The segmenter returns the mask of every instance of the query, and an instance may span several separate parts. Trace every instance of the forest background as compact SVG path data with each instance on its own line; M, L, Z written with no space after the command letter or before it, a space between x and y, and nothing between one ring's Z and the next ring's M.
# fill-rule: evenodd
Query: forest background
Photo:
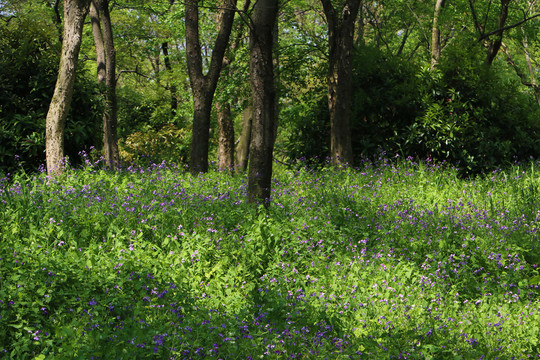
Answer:
M360 5L353 26L353 41L350 45L350 102L347 128L352 150L347 162L355 162L383 151L394 156L445 161L458 166L464 174L474 174L540 155L539 28L539 4L536 0L466 1L328 1L296 0L279 3L273 43L273 67L278 101L274 159L291 165L301 159L317 164L334 155L331 145L331 109L329 105L329 64L332 57L330 9L341 26L351 3ZM250 78L250 32L253 28L254 5L248 1L236 3L230 38L224 54L207 130L194 132L194 104L200 95L193 90L195 73L189 74L190 52L188 39L195 15L185 16L191 5L195 9L201 78L209 78L220 31L224 8L232 9L232 2L155 0L101 0L93 2L85 19L72 104L65 126L65 154L74 166L84 161L79 152L91 153L95 161L104 155L104 115L114 113L118 148L118 163L143 165L167 161L206 171L208 162L222 169L246 170L253 122L253 93ZM45 163L45 121L57 79L62 44L64 19L63 2L57 0L29 1L2 0L0 6L0 171L8 174L21 168L34 172ZM97 44L94 19L98 19L105 39L107 16L113 34L115 63L106 63ZM208 136L208 155L193 163L193 143L206 143L201 137ZM111 80L102 72L100 64L114 67ZM114 92L114 104L110 94L111 85Z

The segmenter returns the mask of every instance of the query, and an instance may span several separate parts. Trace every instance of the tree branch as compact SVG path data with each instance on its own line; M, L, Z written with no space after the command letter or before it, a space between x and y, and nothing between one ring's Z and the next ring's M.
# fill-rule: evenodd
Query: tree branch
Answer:
M516 27L530 20L540 16L540 13L534 15L524 19L516 23L498 29L485 34L481 35L478 40L481 41L489 37L498 33L501 33L505 31Z

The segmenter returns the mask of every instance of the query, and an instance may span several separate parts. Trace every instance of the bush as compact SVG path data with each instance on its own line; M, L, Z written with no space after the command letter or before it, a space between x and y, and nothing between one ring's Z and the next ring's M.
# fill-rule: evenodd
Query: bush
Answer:
M304 163L311 165L322 164L330 153L330 123L327 98L324 93L307 104L305 103L298 104L282 111L291 123L287 139L282 146L283 152L289 160L294 163L298 160ZM279 148L279 143L275 146Z
M420 91L419 82L417 77L418 69L409 62L402 59L387 55L375 48L364 44L356 50L354 61L354 85L353 89L354 97L351 118L351 124L353 151L357 160L365 156L372 156L377 154L381 148L391 153L406 152L402 148L410 127L421 113Z
M21 21L17 19L0 25L0 98L0 172L10 172L20 166L27 171L34 171L45 162L45 119L55 86L59 59L60 47L52 32L43 26L39 26L32 21ZM65 151L72 163L77 163L79 151L101 142L100 121L101 108L98 88L94 81L85 78L84 69L79 69L70 112L66 125Z
M164 160L170 163L184 164L188 162L191 139L191 131L185 128L181 129L172 124L167 124L158 130L148 129L136 132L119 141L120 155L121 161L141 166L146 166L152 163L160 163Z
M539 127L540 109L532 97L520 91L519 84L512 75L505 77L505 69L498 63L487 69L479 52L469 51L467 55L459 46L447 50L436 71L416 66L405 60L388 55L373 47L362 45L355 52L353 98L351 121L352 143L356 162L365 157L377 157L381 148L387 153L446 162L459 166L463 174L472 174L507 165L517 160L528 160L531 156L537 158L540 154ZM303 158L312 163L329 155L330 128L325 89L320 88L308 101L292 106L282 111L286 117L293 119L285 149L288 156L293 160Z
M518 82L504 78L504 69L488 68L480 61L461 56L459 52L454 53L450 52L440 64L439 70L420 73L423 80L422 101L423 114L408 128L408 138L404 147L409 153L421 157L432 157L436 160L458 164L464 174L476 173L508 165L516 160L527 160L531 157L538 157L540 150L538 139L540 129L538 120L539 108L532 98L520 91Z

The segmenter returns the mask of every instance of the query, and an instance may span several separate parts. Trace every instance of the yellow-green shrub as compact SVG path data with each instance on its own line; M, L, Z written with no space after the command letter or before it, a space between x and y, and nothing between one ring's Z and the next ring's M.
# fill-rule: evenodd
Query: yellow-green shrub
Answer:
M129 135L124 139L119 140L120 157L122 162L133 163L139 165L146 165L151 162L158 163L164 161L181 164L188 162L191 137L191 130L184 128L179 128L173 124L167 124L158 130L150 129L143 131L139 131Z

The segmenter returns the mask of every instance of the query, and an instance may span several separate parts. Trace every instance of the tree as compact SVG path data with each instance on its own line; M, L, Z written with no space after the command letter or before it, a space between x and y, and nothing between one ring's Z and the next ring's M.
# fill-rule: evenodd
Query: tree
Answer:
M170 92L170 101L171 111L174 117L176 114L178 108L177 89L176 85L174 83L167 86ZM167 72L172 73L172 68L171 61L169 51L169 41L164 41L161 45L162 52L164 57L164 64ZM169 13L176 0L168 0L169 6Z
M116 167L119 162L119 156L117 126L118 120L118 109L116 91L116 52L114 44L111 19L109 9L109 0L92 0L90 11L94 40L96 48L97 72L98 82L105 84L105 96L106 102L103 117L103 152L106 166L111 167Z
M233 23L236 6L236 0L222 0L218 24L219 29L215 41L207 74L203 75L203 65L199 32L199 0L187 0L185 16L187 60L188 70L194 102L192 145L190 157L190 169L191 173L208 172L208 158L210 119L213 99L222 66L224 53L227 47Z
M439 26L439 22L440 14L445 4L445 0L436 0L435 8L433 18L432 36L431 47L431 67L434 68L439 60L441 55L441 32Z
M62 172L62 165L64 158L64 132L66 120L69 111L73 93L78 58L82 37L82 31L85 17L89 10L90 0L65 0L64 7L64 25L62 49L58 75L53 96L49 108L46 119L46 154L47 170L48 174L56 174Z
M231 171L235 170L234 127L231 111L231 104L238 93L238 87L234 85L234 92L230 91L225 91L226 97L222 96L218 97L216 104L217 118L219 135L218 144L218 170L223 171ZM245 36L244 28L246 23L240 19L235 31L236 35L233 41L223 59L223 69L226 73L224 78L232 79L235 75L231 66L236 60L236 54L241 43ZM251 4L250 0L245 0L242 11L243 15L247 13ZM237 166L236 169L244 172L247 166ZM249 141L247 141L245 163L247 165L247 156ZM239 142L246 138L244 135ZM233 92L235 96L230 96Z
M494 30L488 32L485 24L480 21L473 1L469 0L469 4L475 27L479 34L479 40L483 42L486 49L486 58L485 63L490 67L499 51L503 45L503 35L509 30L519 26L530 20L534 19L540 16L540 13L529 16L528 17L526 11L524 18L507 26L507 21L510 15L510 4L513 0L500 0L500 7ZM529 3L529 11L532 7L531 3Z
M275 138L277 101L274 74L273 54L274 36L274 28L276 21L279 7L278 0L259 0L254 4L251 18L250 39L250 74L252 87L253 111L248 178L248 202L268 206L271 192L271 184L273 153Z
M321 0L328 27L329 53L328 90L328 99L331 127L331 156L333 164L337 165L352 164L353 160L350 126L350 112L352 101L351 93L352 85L352 57L355 25L361 0L346 0L339 14L331 0Z
M500 0L501 5L497 22L497 29L493 32L485 34L485 28L479 21L476 15L475 9L472 1L469 0L470 5L474 20L475 25L478 30L481 34L480 39L484 41L487 50L486 57L486 63L488 66L492 64L500 48L501 48L505 25L508 17L509 7L511 0Z

